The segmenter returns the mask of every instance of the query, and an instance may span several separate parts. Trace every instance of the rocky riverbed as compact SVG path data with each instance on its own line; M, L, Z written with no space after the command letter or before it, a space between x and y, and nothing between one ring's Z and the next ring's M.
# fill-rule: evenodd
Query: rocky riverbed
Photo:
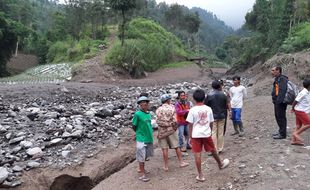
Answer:
M207 86L184 82L163 86L141 87L125 87L93 85L63 85L52 84L46 85L35 85L27 91L21 86L4 86L0 89L1 93L0 102L0 145L1 149L0 160L0 182L2 187L13 187L23 184L20 178L24 172L38 167L61 168L69 166L81 164L85 158L89 158L96 154L98 145L107 146L113 146L117 147L123 140L119 137L127 129L131 127L131 119L137 108L136 99L141 92L148 92L151 100L151 110L153 115L156 108L160 105L159 98L161 94L169 93L175 96L177 90L185 90L190 93L197 88L202 88L207 90ZM18 88L20 91L16 92Z

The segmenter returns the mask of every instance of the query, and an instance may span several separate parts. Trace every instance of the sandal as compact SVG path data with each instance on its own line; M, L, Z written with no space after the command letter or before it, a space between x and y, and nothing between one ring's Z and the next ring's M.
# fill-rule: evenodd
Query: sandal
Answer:
M147 182L151 180L145 176L141 176L140 178L139 176L139 180L144 181L142 182Z
M291 145L304 146L304 142L296 140L297 141L293 141L292 140Z
M166 172L169 170L168 167L163 167L163 170Z
M186 167L190 164L186 162L183 162L179 165L181 168Z
M228 159L224 159L223 161L223 165L219 168L221 169L225 169L224 168L228 167L228 166L230 162Z
M200 178L199 176L196 176L196 180L199 182L204 182L205 180L205 178L204 177Z
M293 138L294 142L302 142L303 141L298 135L294 134L293 133Z
M149 170L145 170L145 174L149 174L151 172ZM141 170L137 170L138 173L141 173Z

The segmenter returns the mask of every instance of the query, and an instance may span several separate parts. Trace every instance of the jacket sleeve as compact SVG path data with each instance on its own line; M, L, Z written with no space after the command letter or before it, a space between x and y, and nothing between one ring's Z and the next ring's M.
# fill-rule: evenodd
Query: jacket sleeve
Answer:
M276 103L279 104L284 102L285 95L287 90L287 84L288 80L286 78L282 77L280 77L278 81L279 89L278 95L277 98Z
M182 110L180 105L181 104L177 103L175 105L176 114L180 116L182 116L188 113L188 110Z

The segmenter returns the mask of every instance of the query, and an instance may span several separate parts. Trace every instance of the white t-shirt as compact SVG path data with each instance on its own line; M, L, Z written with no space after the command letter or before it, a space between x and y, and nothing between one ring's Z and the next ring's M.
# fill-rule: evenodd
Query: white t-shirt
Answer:
M231 100L231 107L234 108L242 108L243 104L243 99L247 96L247 92L245 87L241 85L237 87L234 86L230 88L229 92Z
M211 132L210 123L214 121L213 113L211 108L210 107L205 105L200 105L202 106L195 106L192 108L190 110L186 119L186 121L193 124L192 137L195 138L204 138L209 137L211 136Z
M295 110L305 112L309 114L310 112L310 93L305 87L297 96L295 100L296 101L298 102L295 107Z

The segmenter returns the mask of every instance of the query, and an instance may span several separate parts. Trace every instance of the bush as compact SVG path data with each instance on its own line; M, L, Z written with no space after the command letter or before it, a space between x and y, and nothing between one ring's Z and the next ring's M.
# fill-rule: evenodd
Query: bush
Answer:
M284 42L280 49L280 51L287 53L289 53L303 50L310 47L310 22L306 22L306 23L301 24L293 28L292 33Z
M56 63L69 60L68 59L67 56L67 52L70 47L70 44L65 41L64 42L58 41L57 42L50 46L50 47L47 54L47 62L50 63Z
M83 59L94 57L98 51L98 46L101 44L105 44L105 42L100 40L92 40L89 38L85 38L87 39L82 39L79 41L75 41L71 39L67 39L66 41L58 41L50 46L48 50L47 57L47 62L50 63L54 63L65 62L70 61L70 62L74 61L79 61Z
M129 23L125 41L123 48L120 43L116 43L112 48L106 57L106 63L118 66L128 71L135 78L143 76L144 71L154 71L161 67L161 66L173 61L174 57L182 56L186 56L186 52L185 52L179 39L176 38L172 33L168 32L162 27L154 22L150 20L139 18L133 20Z

